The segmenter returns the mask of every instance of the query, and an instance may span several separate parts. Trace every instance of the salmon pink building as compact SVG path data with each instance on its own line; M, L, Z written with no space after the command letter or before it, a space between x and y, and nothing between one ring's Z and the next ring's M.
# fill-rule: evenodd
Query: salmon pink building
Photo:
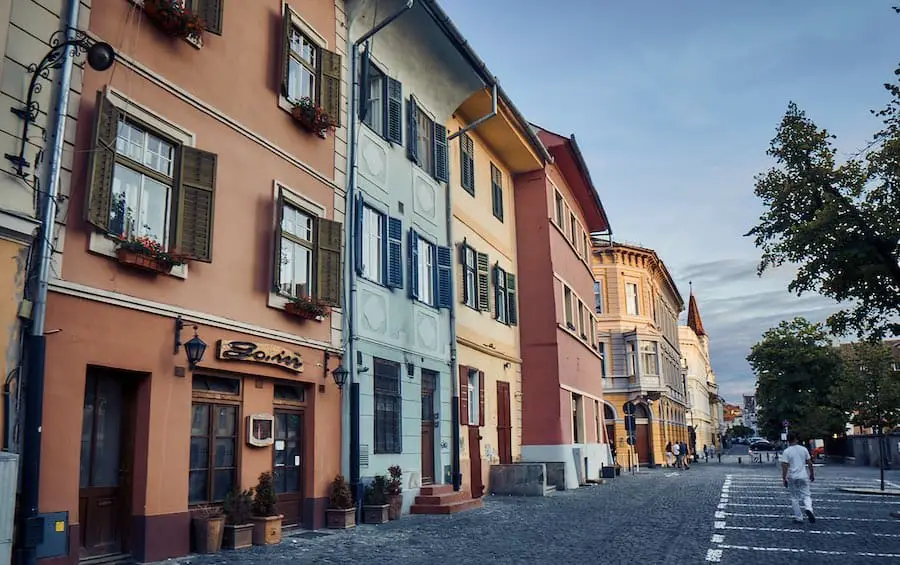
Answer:
M117 65L104 74L85 68L81 96L69 106L78 115L71 183L66 192L47 311L47 354L39 511L65 513L69 553L55 561L74 563L86 558L159 560L192 552L191 517L206 505L219 506L229 491L254 487L261 472L273 472L278 509L285 525L323 526L330 482L340 470L341 391L331 373L341 362L342 248L345 174L346 68L343 1L255 0L251 2L190 2L206 24L200 36L173 37L139 0L93 0L87 32L117 49ZM302 105L321 107L332 119L334 128L304 120ZM207 347L197 360L199 340Z
M566 463L566 488L575 488L589 479L599 478L602 466L612 464L605 434L603 405L602 360L598 346L593 300L594 277L591 266L591 236L610 232L609 222L575 139L537 128L538 136L553 158L543 169L517 176L515 180L517 236L518 253L521 351L522 359L522 457L524 461Z

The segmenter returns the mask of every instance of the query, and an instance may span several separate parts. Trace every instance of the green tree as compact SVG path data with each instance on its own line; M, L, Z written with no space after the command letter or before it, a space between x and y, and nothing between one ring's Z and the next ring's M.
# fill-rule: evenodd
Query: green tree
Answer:
M767 330L747 358L757 377L756 398L758 407L757 420L762 436L778 439L783 420L789 420L790 428L805 438L824 438L843 431L845 419L841 409L831 393L842 370L842 358L831 345L825 328L820 324L813 324L801 316L791 321L782 321L777 327Z
M732 437L751 437L754 433L753 429L749 427L742 425L735 425L728 431Z
M846 414L849 421L860 426L877 429L883 427L889 431L900 424L900 372L894 370L894 362L891 347L881 342L860 342L844 348L842 352L845 359L845 369L835 384L835 394Z
M766 206L758 224L748 232L762 252L759 273L789 262L800 266L788 289L794 293L816 292L849 306L827 319L832 332L841 335L854 331L861 337L900 334L900 245L900 137L900 80L883 85L891 97L884 110L872 113L881 118L883 125L863 150L840 163L836 158L835 136L817 126L794 102L790 103L767 152L777 164L755 178L755 193ZM893 73L900 78L900 65Z

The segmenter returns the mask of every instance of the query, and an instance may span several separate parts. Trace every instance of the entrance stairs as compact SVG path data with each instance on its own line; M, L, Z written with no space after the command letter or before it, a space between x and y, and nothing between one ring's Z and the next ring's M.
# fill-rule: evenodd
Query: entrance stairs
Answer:
M421 487L420 491L409 511L413 514L451 514L483 506L481 498L473 498L468 491L453 491L452 485L431 485Z

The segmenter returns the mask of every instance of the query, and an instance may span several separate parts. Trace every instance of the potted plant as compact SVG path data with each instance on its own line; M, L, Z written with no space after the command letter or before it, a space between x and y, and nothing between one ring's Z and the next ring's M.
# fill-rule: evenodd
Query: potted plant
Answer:
M196 41L200 40L205 26L198 16L185 6L181 0L143 0L144 11L150 21L166 35L189 39Z
M222 543L224 519L220 507L209 505L203 505L196 508L193 512L192 521L194 530L196 549L197 553L215 553L220 551Z
M402 493L402 470L398 465L394 465L388 468L390 479L387 484L387 495L389 506L389 510L388 514L390 520L396 520L401 517L403 500Z
M327 527L334 529L347 529L355 526L355 507L349 486L342 475L337 475L332 483L329 498L329 506L326 511L327 521Z
M252 539L253 525L251 521L252 493L250 489L242 491L234 489L226 495L223 505L225 520L223 546L229 549L240 549L252 546Z
M184 259L179 255L166 251L158 241L148 236L136 236L123 234L115 237L116 255L119 263L147 272L168 274L174 266L184 264Z
M364 522L368 524L381 524L387 522L389 517L388 514L389 506L387 498L387 481L384 475L377 475L371 484L366 487L363 509Z
M285 306L285 312L291 315L306 319L322 321L326 315L331 311L328 305L309 296L303 296L295 297L291 296Z
M293 105L291 112L292 117L307 130L324 138L329 131L333 131L336 126L336 122L322 107L317 105L310 97L303 97Z
M252 541L253 545L264 545L281 543L281 523L283 516L278 513L276 505L277 500L274 488L272 472L264 472L259 475L257 486L254 490L254 497L252 507L252 516L253 528Z

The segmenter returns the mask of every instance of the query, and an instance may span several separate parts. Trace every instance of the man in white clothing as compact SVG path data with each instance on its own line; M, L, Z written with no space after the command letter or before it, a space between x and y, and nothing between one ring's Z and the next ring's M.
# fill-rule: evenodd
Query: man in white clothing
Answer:
M797 444L797 437L795 432L790 432L788 436L789 446L782 454L782 472L783 484L788 489L794 516L794 522L803 523L803 517L800 504L802 499L804 512L811 523L815 523L815 516L813 512L810 490L810 483L815 481L813 463L808 450L804 446Z

